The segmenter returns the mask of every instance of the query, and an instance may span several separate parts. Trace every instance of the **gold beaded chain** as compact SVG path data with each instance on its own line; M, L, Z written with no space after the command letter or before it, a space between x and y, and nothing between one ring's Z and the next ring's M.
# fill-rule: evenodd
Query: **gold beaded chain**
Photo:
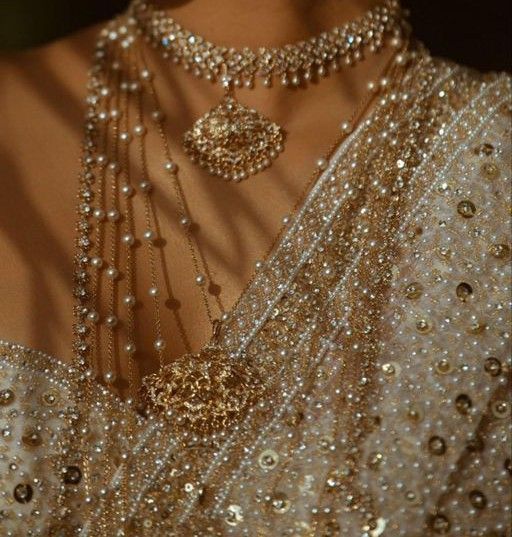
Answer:
M152 101L152 105L156 113L154 117L157 128L158 134L161 140L165 162L164 167L170 178L178 205L178 219L185 232L187 244L195 273L195 281L201 291L201 295L205 310L210 324L214 323L215 319L210 306L205 284L207 276L210 272L205 258L202 254L198 244L192 232L192 220L182 184L179 179L178 171L178 167L172 158L166 134L164 128L165 115L161 111L160 105L154 85L152 77L145 60L143 50L139 48L139 57L142 67L141 74L141 78L147 82L148 93ZM221 314L224 308L220 302L218 304Z
M135 371L134 355L136 351L135 341L136 323L134 312L134 308L136 304L134 282L135 258L132 247L126 243L125 254L125 293L122 299L123 306L126 312L126 327L127 339L123 347L128 363L128 390L129 400L136 398L134 387L135 381L134 377ZM129 131L130 121L130 94L126 91L123 119L123 129L119 137L123 143L122 159L120 163L122 172L124 173L124 183L121 188L121 192L123 193L126 218L124 233L133 235L135 231L132 198L134 194L134 188L131 183L129 145L131 138ZM128 58L128 62L132 62L130 50Z

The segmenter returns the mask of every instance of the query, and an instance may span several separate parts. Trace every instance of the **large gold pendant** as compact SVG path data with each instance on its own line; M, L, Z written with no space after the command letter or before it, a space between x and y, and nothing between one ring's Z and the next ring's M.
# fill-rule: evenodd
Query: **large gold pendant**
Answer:
M150 411L169 417L177 429L196 433L202 435L208 435L226 428L240 420L249 406L255 402L260 384L250 363L242 358L234 359L224 350L214 344L209 344L197 354L186 354L166 365L157 372L144 378L141 389L141 398Z
M231 95L227 93L220 104L211 110L194 123L191 129L184 134L183 143L186 152L194 163L198 164L212 174L228 180L239 181L249 176L257 173L270 166L272 162L282 152L285 135L283 129L255 110L243 106Z

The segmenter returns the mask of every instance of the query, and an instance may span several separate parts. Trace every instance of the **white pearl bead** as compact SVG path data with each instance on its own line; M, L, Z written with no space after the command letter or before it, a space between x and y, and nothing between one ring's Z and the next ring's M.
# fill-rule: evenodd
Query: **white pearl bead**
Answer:
M321 158L317 160L317 167L322 170L326 169L327 165L328 164L326 159L322 158Z
M116 380L116 376L115 375L112 371L109 371L104 374L104 380L107 384L111 384Z
M110 315L105 318L105 324L110 327L112 328L116 326L118 322L118 320L116 316L114 315Z
M197 275L195 279L197 285L204 285L205 281L206 281L204 275Z
M182 217L180 220L180 224L184 227L188 227L190 224L191 223L189 218L187 217Z
M157 339L154 343L154 348L158 351L164 350L166 346L166 344L165 340L160 338L161 339Z
M90 322L97 323L99 322L99 314L98 312L93 310L94 311L90 311L87 315L87 318Z
M90 261L91 265L96 268L101 268L103 264L103 260L99 257L92 257Z
M395 60L396 64L400 66L405 65L407 62L407 58L406 54L402 53L396 55Z
M288 225L290 223L290 219L291 220L289 215L285 215L282 219L282 223L285 225Z
M153 121L158 122L162 121L164 118L165 117L162 111L160 110L154 110L151 114Z
M150 80L152 77L152 73L147 69L142 69L140 73L140 77L144 80Z
M141 183L140 181L139 187L141 191L147 193L151 191L152 189L152 184L148 181L142 181Z
M128 233L124 235L123 234L122 241L123 243L128 246L133 246L135 239L133 235L129 233Z
M258 271L259 270L263 267L263 262L261 260L257 260L255 263L255 267Z
M378 88L374 81L369 81L367 84L367 90L371 92L375 92Z
M131 295L125 295L123 298L123 303L127 306L131 307L135 305L136 301L136 300L135 296Z
M156 237L156 235L154 231L152 230L146 230L143 235L144 239L148 241L153 241Z
M119 275L119 271L115 268L113 267L109 267L106 272L106 273L109 278L113 280L117 279Z
M154 297L158 296L159 292L158 288L156 287L151 287L148 291L149 296Z
M130 142L131 140L131 136L129 132L124 132L120 133L120 140L126 143Z
M124 349L126 353L131 355L135 353L136 351L136 347L134 343L130 342L125 344Z
M352 127L350 123L351 122L345 121L343 123L342 121L341 127L340 125L342 131L347 134L351 132L352 131Z
M134 189L131 185L127 184L126 184L121 187L121 192L127 197L128 197L132 196L134 192Z
M120 213L116 209L112 209L107 212L107 217L109 221L113 222L117 222L120 218Z
M116 173L118 173L120 170L120 166L118 162L114 161L108 164L108 168L111 172Z
M167 161L164 166L166 170L172 172L170 173L174 173L177 171L178 167L176 163L171 161Z
M384 89L385 88L389 85L389 81L386 77L382 77L384 78L381 78L379 83L380 87Z
M136 125L133 130L134 134L137 136L141 136L145 134L146 130L144 126L142 125Z
M104 220L105 216L105 211L101 209L98 208L93 211L93 217L100 221Z
M403 42L401 38L399 37L393 37L391 40L391 45L396 48L400 48L402 46Z

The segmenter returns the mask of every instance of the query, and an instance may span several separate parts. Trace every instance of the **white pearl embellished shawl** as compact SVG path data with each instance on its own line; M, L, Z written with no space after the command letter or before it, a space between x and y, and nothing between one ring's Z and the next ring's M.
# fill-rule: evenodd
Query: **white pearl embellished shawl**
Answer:
M382 103L373 120L385 123L377 133L369 119L338 148L281 242L232 314L223 343L234 352L252 357L266 378L266 394L237 427L219 435L209 444L173 432L172 425L140 417L98 384L92 393L93 409L73 402L68 368L52 357L5 341L0 346L0 536L134 535L139 536L276 536L421 537L431 535L509 537L512 473L509 377L510 373L510 78L504 75L484 77L443 61L433 60L426 55L407 74L410 90L398 94L399 106ZM58 463L63 449L73 459L73 428L80 413L88 413L92 490L84 490L79 459L62 469ZM137 421L131 437L124 432L127 419ZM127 485L128 497L120 495L120 483ZM129 530L119 530L127 519Z

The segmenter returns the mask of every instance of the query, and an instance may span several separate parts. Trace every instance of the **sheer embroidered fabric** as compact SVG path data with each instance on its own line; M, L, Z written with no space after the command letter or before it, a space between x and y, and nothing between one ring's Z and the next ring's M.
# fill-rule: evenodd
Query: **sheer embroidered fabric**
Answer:
M93 386L93 409L74 402L68 367L41 353L6 341L0 345L0 535L275 536L510 536L511 432L507 380L510 370L510 139L511 131L510 78L504 75L481 76L422 52L404 75L399 92L377 106L370 121L364 123L337 149L280 243L231 314L222 343L234 353L250 357L266 380L264 396L248 413L244 421L205 444L190 436L184 439L170 424L143 418L100 385ZM85 490L79 459L62 470L58 464L63 450L73 459L73 431L84 414L90 416L91 491ZM376 135L373 129L378 121L383 127ZM129 493L121 497L121 483Z

